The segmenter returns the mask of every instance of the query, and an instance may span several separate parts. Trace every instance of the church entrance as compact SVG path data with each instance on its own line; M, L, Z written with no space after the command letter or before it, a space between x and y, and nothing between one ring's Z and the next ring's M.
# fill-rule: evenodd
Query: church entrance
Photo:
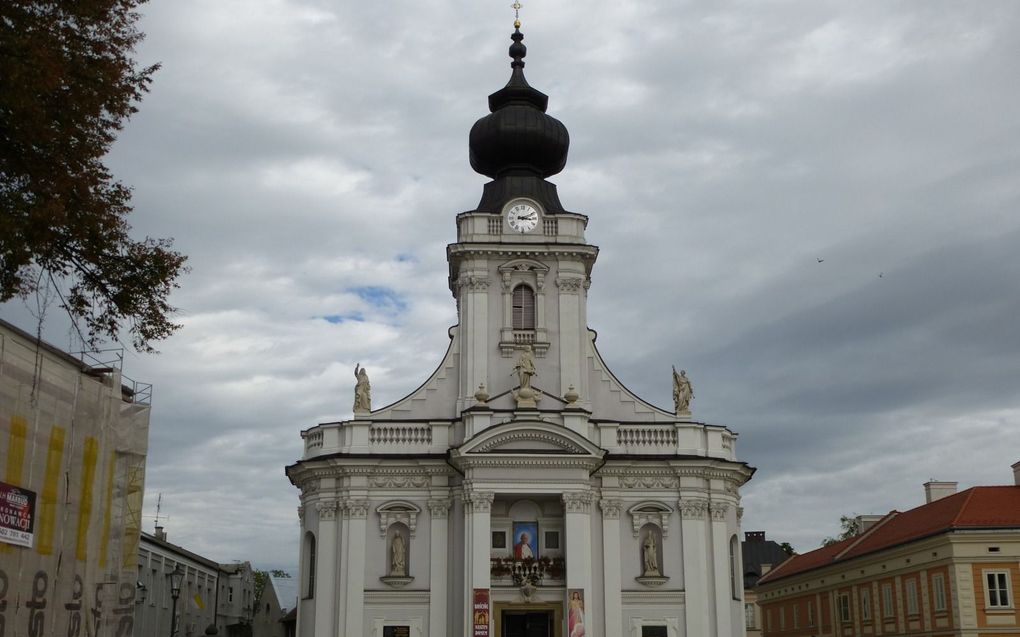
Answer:
M501 619L502 631L500 637L553 637L553 625L554 619L552 611L503 610Z

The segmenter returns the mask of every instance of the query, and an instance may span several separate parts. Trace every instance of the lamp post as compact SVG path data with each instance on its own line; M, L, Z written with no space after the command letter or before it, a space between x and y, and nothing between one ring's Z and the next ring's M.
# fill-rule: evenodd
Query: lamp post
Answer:
M174 637L176 633L177 623L177 617L176 613L177 603L180 594L184 572L180 569L180 565L177 565L174 571L169 575L170 580L172 603L171 626L170 637Z

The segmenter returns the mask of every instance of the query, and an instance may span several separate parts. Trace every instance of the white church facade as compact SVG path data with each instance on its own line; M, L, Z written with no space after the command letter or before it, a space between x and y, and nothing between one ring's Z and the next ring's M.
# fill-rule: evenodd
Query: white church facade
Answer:
M522 35L516 29L510 49L513 73L507 86L489 97L490 114L475 123L470 136L471 167L491 178L476 209L456 215L457 241L448 247L449 284L457 305L458 323L450 329L450 346L437 370L411 395L372 411L368 372L358 369L353 420L320 424L302 432L305 453L286 473L300 491L301 547L297 637L694 637L744 635L739 533L741 512L739 490L754 471L735 456L735 434L725 427L698 422L690 415L691 386L685 374L674 371L674 411L653 407L623 386L602 360L587 322L586 299L598 249L584 240L588 217L564 209L549 178L564 168L569 141L565 126L545 113L548 97L526 84Z

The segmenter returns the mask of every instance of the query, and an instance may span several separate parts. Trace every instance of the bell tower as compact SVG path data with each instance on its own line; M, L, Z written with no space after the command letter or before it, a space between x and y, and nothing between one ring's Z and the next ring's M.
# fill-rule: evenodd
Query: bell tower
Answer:
M481 384L493 397L516 391L514 369L524 351L529 352L535 362L534 405L513 393L519 407L550 409L563 404L562 396L577 394L579 407L590 407L585 366L585 345L587 338L586 295L598 249L585 241L586 216L564 210L555 185L547 180L565 167L569 146L569 134L563 123L546 113L549 97L529 85L524 75L526 49L518 23L509 50L512 72L508 84L488 97L489 114L478 120L470 130L469 155L473 170L490 178L475 209L457 216L457 242L447 247L450 289L457 300L459 321L456 328L461 345L458 412L476 403L474 396Z

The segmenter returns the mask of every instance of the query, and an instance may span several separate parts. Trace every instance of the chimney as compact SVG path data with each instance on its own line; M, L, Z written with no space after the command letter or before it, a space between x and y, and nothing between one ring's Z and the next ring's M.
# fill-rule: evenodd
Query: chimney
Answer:
M869 514L865 515L860 515L856 516L856 522L858 530L858 535L862 534L865 532L884 517L883 515Z
M932 480L923 484L925 492L926 503L930 503L948 496L953 495L957 492L957 482L949 482Z
M162 525L157 524L155 527L154 537L158 540L166 542L166 533Z
M1014 477L1014 483L1016 486L1020 486L1020 461L1016 462L1018 463L1013 464L1011 468L1012 468Z
M745 542L765 542L765 531L746 531L745 534Z

